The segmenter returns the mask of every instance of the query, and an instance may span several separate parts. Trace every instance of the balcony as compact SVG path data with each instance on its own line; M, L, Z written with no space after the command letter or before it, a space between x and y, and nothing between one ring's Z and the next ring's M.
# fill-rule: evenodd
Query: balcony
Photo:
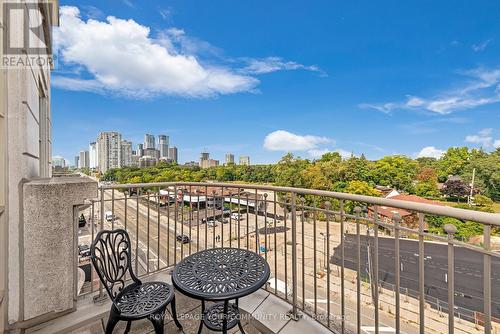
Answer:
M271 269L271 278L265 288L241 301L247 333L391 333L500 333L500 253L492 251L491 240L500 227L500 215L413 202L315 190L242 184L176 182L100 186L98 198L88 200L74 215L85 217L78 231L78 275L75 276L76 302L73 312L32 327L29 331L35 333L52 333L72 331L79 333L101 333L103 320L109 310L109 302L89 261L85 248L100 230L119 228L127 230L131 238L135 272L145 280L152 279L169 281L172 268L184 257L200 250L218 247L235 247L253 250L265 258ZM474 245L458 240L454 226L443 227L447 234L439 235L426 231L427 220L436 217L449 217L481 224L483 235L480 245ZM199 302L178 294L178 310L186 333L195 333L198 325ZM148 322L132 324L133 333L148 333L154 331ZM172 323L166 321L167 333L177 332ZM394 214L383 219L378 213L383 210ZM401 209L408 213L403 221L400 215Z

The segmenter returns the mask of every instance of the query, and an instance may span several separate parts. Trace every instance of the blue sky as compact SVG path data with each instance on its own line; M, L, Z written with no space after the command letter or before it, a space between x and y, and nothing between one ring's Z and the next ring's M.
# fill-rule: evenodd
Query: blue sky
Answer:
M250 156L253 163L275 162L288 151L307 158L314 158L327 151L362 154L372 159L391 154L405 154L411 156L439 156L447 147L464 145L492 150L500 145L500 3L496 1L271 1L164 1L112 0L106 1L61 1L61 27L54 32L59 60L52 77L53 153L71 159L102 131L119 131L135 145L143 140L144 133L169 134L172 145L178 146L180 162L196 160L205 148L213 158L223 160L225 153Z

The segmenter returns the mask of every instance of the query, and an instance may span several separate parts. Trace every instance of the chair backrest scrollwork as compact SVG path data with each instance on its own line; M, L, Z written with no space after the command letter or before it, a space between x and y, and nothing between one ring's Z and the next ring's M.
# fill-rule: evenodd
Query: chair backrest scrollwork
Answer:
M128 233L122 229L117 229L113 230L103 230L98 233L91 246L91 260L96 271L110 298L114 300L119 292L125 287L125 281L127 278L127 271L135 283L141 284L141 282L135 275L132 268L131 257L131 245Z

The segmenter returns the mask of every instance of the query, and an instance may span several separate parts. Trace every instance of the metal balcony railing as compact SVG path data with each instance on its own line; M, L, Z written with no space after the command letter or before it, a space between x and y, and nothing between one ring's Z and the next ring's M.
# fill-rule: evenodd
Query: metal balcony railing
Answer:
M491 233L500 231L500 215L448 207L358 195L306 189L245 184L176 182L139 184L105 185L100 187L99 196L82 212L87 219L87 226L80 230L79 244L89 244L100 229L125 228L131 235L135 270L142 277L173 266L184 257L200 250L216 247L238 247L255 250L269 262L272 272L266 290L290 303L290 317L297 320L304 312L335 332L377 333L390 329L397 333L458 332L468 333L472 328L488 334L498 329L496 319L500 317L500 254L490 250ZM476 246L457 240L455 226L445 225L445 235L429 233L425 227L429 216L449 217L480 224L483 234L482 244ZM78 265L85 269L87 278L80 295L102 292L97 278L83 252ZM392 218L380 217L378 211L394 207ZM399 213L399 209L405 210L404 220Z

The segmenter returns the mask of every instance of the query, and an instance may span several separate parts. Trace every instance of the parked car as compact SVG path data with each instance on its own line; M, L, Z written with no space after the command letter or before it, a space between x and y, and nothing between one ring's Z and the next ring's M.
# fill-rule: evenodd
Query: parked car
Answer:
M90 247L87 245L83 244L78 246L79 255L83 257L89 257L91 254Z
M190 241L189 237L185 235L177 235L176 240L184 244L189 243Z
M207 226L212 227L216 227L217 225L216 221L215 221L212 219L207 222Z
M84 213L82 213L79 218L78 223L79 228L81 228L85 227L86 223L86 220L83 214Z
M231 218L234 220L238 220L242 219L242 215L241 215L238 213L233 213L232 215L231 213Z
M106 211L105 214L105 220L109 222L111 222L115 220L115 218L114 214L110 211Z

